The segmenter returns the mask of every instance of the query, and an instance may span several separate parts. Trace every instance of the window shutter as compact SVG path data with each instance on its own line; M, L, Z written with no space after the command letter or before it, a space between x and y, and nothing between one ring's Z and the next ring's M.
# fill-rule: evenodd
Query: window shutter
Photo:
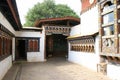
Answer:
M39 51L39 44L38 39L29 39L28 42L28 52L35 52Z
M34 51L38 51L38 40L34 40Z
M5 46L6 42L5 44L5 38L3 36L3 50L2 48L3 52L3 55L5 55Z
M29 40L29 51L33 51L33 40Z
M10 39L10 54L12 54L12 39Z

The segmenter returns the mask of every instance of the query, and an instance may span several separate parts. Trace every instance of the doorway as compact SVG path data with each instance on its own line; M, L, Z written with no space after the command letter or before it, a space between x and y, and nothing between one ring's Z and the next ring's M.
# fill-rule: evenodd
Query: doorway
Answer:
M15 60L26 60L27 58L26 47L25 43L26 45L26 40L16 40L16 51Z
M53 57L66 57L68 54L68 46L67 39L66 38L68 37L61 34L53 34L51 35L47 35L46 38L46 58Z

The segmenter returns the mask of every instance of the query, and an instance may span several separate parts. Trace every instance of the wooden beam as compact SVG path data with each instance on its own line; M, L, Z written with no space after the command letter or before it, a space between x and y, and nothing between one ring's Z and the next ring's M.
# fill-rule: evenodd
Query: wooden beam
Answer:
M19 28L20 26L18 25L20 25L16 14L15 11L15 9L14 8L11 0L7 0L7 2L9 6L13 16Z

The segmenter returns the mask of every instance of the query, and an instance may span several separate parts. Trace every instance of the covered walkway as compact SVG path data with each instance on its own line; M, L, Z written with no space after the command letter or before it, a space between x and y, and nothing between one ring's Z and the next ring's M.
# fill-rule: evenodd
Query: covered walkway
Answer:
M22 61L24 62L16 62L8 72L5 76L3 80L111 80L109 79L105 76L99 73L94 72L84 67L83 66L68 62L65 58L48 58L50 59L46 62L43 62L29 63Z

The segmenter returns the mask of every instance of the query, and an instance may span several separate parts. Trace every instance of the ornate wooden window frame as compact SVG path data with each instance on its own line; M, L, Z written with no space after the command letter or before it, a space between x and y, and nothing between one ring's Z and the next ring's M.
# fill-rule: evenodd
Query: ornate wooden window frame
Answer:
M119 14L120 8L120 3L118 3L120 0L119 1L117 0L112 0L114 2L112 2L113 6L111 9L104 12L103 11L104 4L105 6L107 2L110 1L112 1L110 0L100 0L98 7L99 11L99 28L100 44L100 50L101 62L106 62L107 59L109 61L107 62L114 63L120 63L120 48L119 44L120 46L120 42L119 35L120 31L119 28L120 30L119 26L120 27L119 23L120 19L119 19L120 17L118 16L120 13ZM114 14L114 21L107 24L103 24L103 15L108 14L111 12L115 13ZM103 28L107 26L108 28L110 25L114 25L114 34L110 35L105 35L104 37L103 33L104 35L103 31ZM105 45L108 44L109 42L109 45L112 45L110 46Z

